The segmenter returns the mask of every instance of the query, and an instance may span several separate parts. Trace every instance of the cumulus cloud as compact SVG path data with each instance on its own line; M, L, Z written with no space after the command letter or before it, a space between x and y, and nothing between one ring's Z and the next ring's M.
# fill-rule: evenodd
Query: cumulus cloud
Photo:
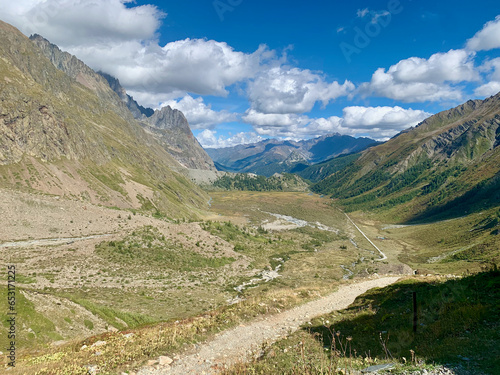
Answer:
M483 98L495 95L500 92L500 81L492 81L478 87L474 90L474 94L478 97L482 97Z
M207 129L203 131L196 137L202 146L206 148L220 148L231 147L242 144L246 144L259 142L265 139L253 132L241 132L233 136L228 137L220 136L216 136L217 132L212 130Z
M172 93L180 94L193 93L203 95L228 95L227 87L237 82L253 77L260 69L265 60L274 58L274 52L269 50L264 46L260 46L253 54L236 51L225 42L201 39L188 39L172 42L162 46L158 44L156 32L166 14L153 5L127 6L128 0L20 0L15 2L1 2L0 7L2 18L18 27L27 34L39 33L57 45L80 58L94 69L103 71L119 78L124 87L135 94L151 95L157 94L172 98Z
M391 107L386 106L370 107L353 106L344 108L343 113L343 126L348 128L358 133L362 132L365 130L372 131L378 129L390 135L393 135L398 132L412 126L416 125L431 115L431 114L421 110L405 109L399 106Z
M205 104L202 97L194 98L190 95L186 95L181 100L170 100L161 104L161 107L166 106L180 110L184 114L192 128L197 129L203 129L212 128L219 124L229 122L236 121L238 116L234 113L231 113L225 110L217 111L212 110L210 105Z
M84 45L89 43L126 41L131 39L144 40L153 37L161 22L166 15L154 5L147 5L131 7L126 6L132 0L89 0L85 1L75 0L17 0L13 2L0 2L0 12L3 20L13 24L27 35L38 33L55 43L67 47Z
M500 90L500 58L494 58L496 59L486 60L478 69L486 75L487 82L474 90L474 94L478 97L488 97L497 94Z
M486 23L482 29L475 34L472 38L467 41L466 47L470 50L476 51L489 50L497 48L500 48L500 14L495 19Z
M252 108L257 111L263 113L300 113L309 112L318 100L325 106L331 101L341 96L346 96L355 89L353 82L347 81L340 85L336 80L330 83L325 81L323 77L318 74L306 69L291 68L284 66L278 66L263 71L253 80L248 84L248 95Z
M201 95L214 95L225 96L228 92L226 88L237 82L253 77L259 70L263 61L273 54L263 45L253 53L249 54L236 51L226 43L212 40L196 39L186 39L169 43L161 48L155 41L147 44L135 41L111 45L102 44L91 46L81 46L72 48L71 52L81 58L93 67L118 77L125 87L135 92L144 92L162 94L167 94L177 91L189 92Z
M452 83L467 82L479 80L479 75L474 66L474 52L462 50L451 50L446 53L436 53L428 59L413 57L403 60L392 66L387 70L380 68L375 71L370 82L361 85L360 92L366 95L375 95L408 102L416 102L450 100L462 100L462 93L460 89L449 84Z
M493 59L484 61L482 65L478 68L481 72L486 73L489 80L500 81L500 58L497 58Z
M334 116L327 118L311 118L305 115L289 114L264 114L251 109L241 119L251 124L258 134L273 137L310 138L337 132L354 136L363 135L369 136L375 139L384 140L405 129L416 125L432 114L421 110L405 109L398 106L392 107L370 107L353 106L344 108L342 117Z

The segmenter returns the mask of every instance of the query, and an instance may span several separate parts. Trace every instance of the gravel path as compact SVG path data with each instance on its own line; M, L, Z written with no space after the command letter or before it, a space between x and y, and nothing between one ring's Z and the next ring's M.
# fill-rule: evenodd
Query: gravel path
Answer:
M144 367L136 375L191 374L217 374L216 367L220 368L225 365L230 365L242 359L246 359L264 343L274 342L296 330L303 324L310 321L313 317L346 308L354 301L356 297L375 287L384 287L397 281L399 277L385 277L342 286L337 291L323 298L275 315L259 319L226 331L222 332L209 342L201 344L195 353L182 357L171 364L162 366L159 365Z

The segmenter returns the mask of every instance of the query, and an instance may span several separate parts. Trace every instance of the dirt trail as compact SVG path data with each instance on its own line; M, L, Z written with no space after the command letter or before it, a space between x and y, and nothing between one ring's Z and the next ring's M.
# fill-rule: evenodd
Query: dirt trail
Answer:
M344 213L347 218L354 226L364 237L376 250L380 253L381 257L380 259L377 259L377 261L382 261L387 259L387 256L369 239L366 235L354 222L347 214L348 213Z
M83 241L85 240L99 238L112 236L114 234L101 234L97 235L78 237L51 238L45 239L40 239L24 241L17 241L1 243L0 248L23 248L32 246L59 245L65 243L69 244L78 241Z
M372 279L352 284L340 286L338 291L320 299L272 316L256 320L218 334L214 339L201 345L195 353L182 357L168 366L154 366L142 368L136 375L191 374L216 374L218 368L246 359L265 342L274 342L296 330L303 324L310 321L313 317L346 308L360 295L370 289L377 287L384 287L397 281L400 277L383 277L385 278Z

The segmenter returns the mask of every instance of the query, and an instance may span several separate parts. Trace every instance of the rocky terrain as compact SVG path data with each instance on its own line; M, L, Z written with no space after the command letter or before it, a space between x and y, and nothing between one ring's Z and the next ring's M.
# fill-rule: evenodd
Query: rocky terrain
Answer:
M78 82L96 93L100 99L114 105L116 111L130 122L135 118L144 127L149 134L156 138L169 154L182 165L186 168L208 170L215 170L213 163L193 135L186 119L181 112L170 108L155 111L150 108L146 108L140 105L130 96L126 92L117 79L103 72L98 73L94 71L74 56L66 52L61 51L58 47L39 35L35 35L30 38L32 42L38 46L46 57L52 62L54 66Z
M356 297L368 290L375 287L383 287L395 282L400 278L396 277L388 277L386 278L374 279L340 287L339 290L319 300L313 301L285 312L254 321L249 324L240 326L222 333L209 342L200 346L194 354L182 357L170 364L156 365L146 367L137 372L137 375L196 374L217 374L223 369L241 361L249 360L254 356L259 356L262 345L269 345L275 341L286 336L299 329L301 325L309 321L314 317L325 313L343 309L353 302Z
M111 89L106 80L75 58L63 52L40 37L34 37L32 41L8 24L0 23L1 42L0 81L0 186L26 191L37 191L79 199L83 201L125 208L159 210L174 216L180 214L193 215L192 208L206 205L208 197L185 177L184 167L178 162L138 123L122 101Z
M144 118L141 121L146 130L156 138L168 152L186 168L212 171L216 171L213 161L203 149L193 134L185 117L182 112L167 106L153 112L150 117Z

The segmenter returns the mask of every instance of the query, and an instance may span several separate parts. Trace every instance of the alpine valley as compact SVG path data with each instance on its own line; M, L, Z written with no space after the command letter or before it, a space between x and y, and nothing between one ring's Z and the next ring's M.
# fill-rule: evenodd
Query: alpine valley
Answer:
M392 374L500 374L500 294L500 93L483 100L470 100L457 107L436 114L384 142L335 134L299 141L271 139L224 149L202 148L183 113L166 105L159 110L141 106L109 72L98 72L38 34L27 37L14 27L0 20L0 265L0 320L0 372L8 374L64 375L105 374L356 374L390 370Z

